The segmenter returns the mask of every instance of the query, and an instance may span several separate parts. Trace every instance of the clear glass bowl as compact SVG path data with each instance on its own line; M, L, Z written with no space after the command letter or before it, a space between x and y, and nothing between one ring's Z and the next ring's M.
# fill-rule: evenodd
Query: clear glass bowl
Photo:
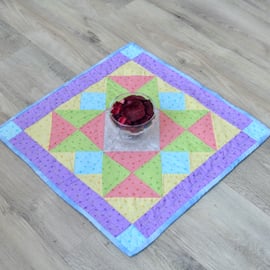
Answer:
M142 93L138 93L132 94L128 93L124 93L117 96L112 102L110 108L109 115L110 113L110 118L114 125L115 126L119 129L121 135L124 136L132 137L140 135L144 133L150 129L156 116L156 109L150 97ZM141 96L145 98L145 99L150 101L152 103L153 107L153 115L150 119L143 123L134 125L124 124L121 123L116 120L111 113L113 106L116 102L120 102L129 96L134 96L132 95Z

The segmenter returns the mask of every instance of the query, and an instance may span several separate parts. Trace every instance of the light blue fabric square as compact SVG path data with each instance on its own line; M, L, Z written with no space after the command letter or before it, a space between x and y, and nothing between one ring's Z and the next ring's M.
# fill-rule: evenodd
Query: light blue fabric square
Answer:
M90 93L86 92L81 94L81 102L80 106L81 110L104 110L106 105L106 95L103 93Z
M190 167L189 154L186 152L169 152L161 151L162 171L163 174L188 174L190 171Z
M184 110L185 108L185 99L183 94L179 92L180 93L176 93L162 92L163 93L159 93L160 107L161 109L166 110Z
M120 244L124 247L130 252L134 251L134 250L138 249L146 243L147 239L143 236L141 232L139 232L137 228L132 225L129 227L115 239L120 242Z
M22 132L21 128L15 124L15 123L11 121L4 125L5 126L0 127L0 137L4 138L5 139L10 140L16 136L20 133Z
M103 152L99 151L95 152L76 152L75 157L75 163L74 170L75 174L101 174L102 172L102 168Z
M122 50L121 51L122 54L126 56L130 59L133 59L139 55L143 52L143 49L134 44L130 44L130 45Z
M260 140L262 136L262 135L266 134L270 134L270 132L269 128L268 128L260 122L256 120L254 120L250 125L243 130L244 132L252 138L257 141L261 141Z

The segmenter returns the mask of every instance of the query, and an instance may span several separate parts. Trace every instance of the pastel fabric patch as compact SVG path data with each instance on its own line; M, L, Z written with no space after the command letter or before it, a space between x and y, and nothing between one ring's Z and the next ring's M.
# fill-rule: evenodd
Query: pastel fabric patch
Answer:
M270 136L269 128L244 111L234 106L215 93L159 59L134 43L130 43L112 54L96 65L65 84L9 120L0 126L0 139L19 156L61 197L91 222L122 251L129 256L135 255L149 245L169 226L204 195L238 164ZM145 93L151 97L159 111L154 133L156 133L154 146L137 148L113 147L113 140L106 114L107 109L115 97L122 93Z
M160 104L160 108L164 110L184 110L185 108L185 104L184 95L181 93L172 93L168 92L164 93L160 92L159 94Z

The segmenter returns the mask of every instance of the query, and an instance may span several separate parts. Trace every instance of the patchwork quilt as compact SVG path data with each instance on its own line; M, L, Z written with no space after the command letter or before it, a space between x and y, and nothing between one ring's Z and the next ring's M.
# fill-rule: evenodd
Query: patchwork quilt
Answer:
M247 113L233 105L185 74L159 59L134 43L129 43L100 62L43 98L0 126L0 139L29 165L51 189L85 217L120 249L129 256L135 255L149 245L169 226L204 195L238 164L269 137L270 129ZM149 95L158 111L158 115L150 135L137 140L135 144L123 142L114 128L108 116L108 110L113 99L121 93L142 94Z

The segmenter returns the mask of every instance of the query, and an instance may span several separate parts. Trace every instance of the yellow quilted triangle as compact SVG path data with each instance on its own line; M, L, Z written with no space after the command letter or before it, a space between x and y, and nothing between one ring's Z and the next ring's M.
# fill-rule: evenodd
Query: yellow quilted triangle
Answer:
M73 152L51 152L51 156L52 155L62 164L69 170L73 172L74 171L74 167L75 153Z
M49 146L50 140L50 136L52 121L52 113L49 113L49 114L37 122L33 125L26 129L25 132L37 142L44 148L45 148L47 151Z
M180 90L172 86L159 78L157 78L158 91L161 92L175 92L177 93L182 92Z
M129 62L123 65L116 70L112 73L109 75L114 76L129 76L134 75L149 76L153 75L153 74L141 66L136 63L132 61Z
M106 198L106 201L111 205L125 217L128 221L132 223L136 221L138 219L157 203L160 199L161 198Z
M107 78L105 78L103 79L87 88L87 89L84 90L84 92L106 92L107 86Z
M225 120L214 113L212 113L212 118L214 131L216 139L217 148L219 149L234 137L240 132L240 130Z
M78 174L80 175L75 175L81 180L93 190L97 193L102 196L102 175L100 174Z
M80 103L81 95L79 95L81 94L77 95L72 98L68 101L63 104L56 109L58 110L79 110L80 108Z
M214 151L212 152L191 152L189 153L190 157L190 170L191 172L198 168L201 165L212 155L215 153Z
M198 101L194 98L188 95L185 95L186 110L209 110Z
M169 192L184 179L187 177L187 174L163 174L163 196L164 196Z

